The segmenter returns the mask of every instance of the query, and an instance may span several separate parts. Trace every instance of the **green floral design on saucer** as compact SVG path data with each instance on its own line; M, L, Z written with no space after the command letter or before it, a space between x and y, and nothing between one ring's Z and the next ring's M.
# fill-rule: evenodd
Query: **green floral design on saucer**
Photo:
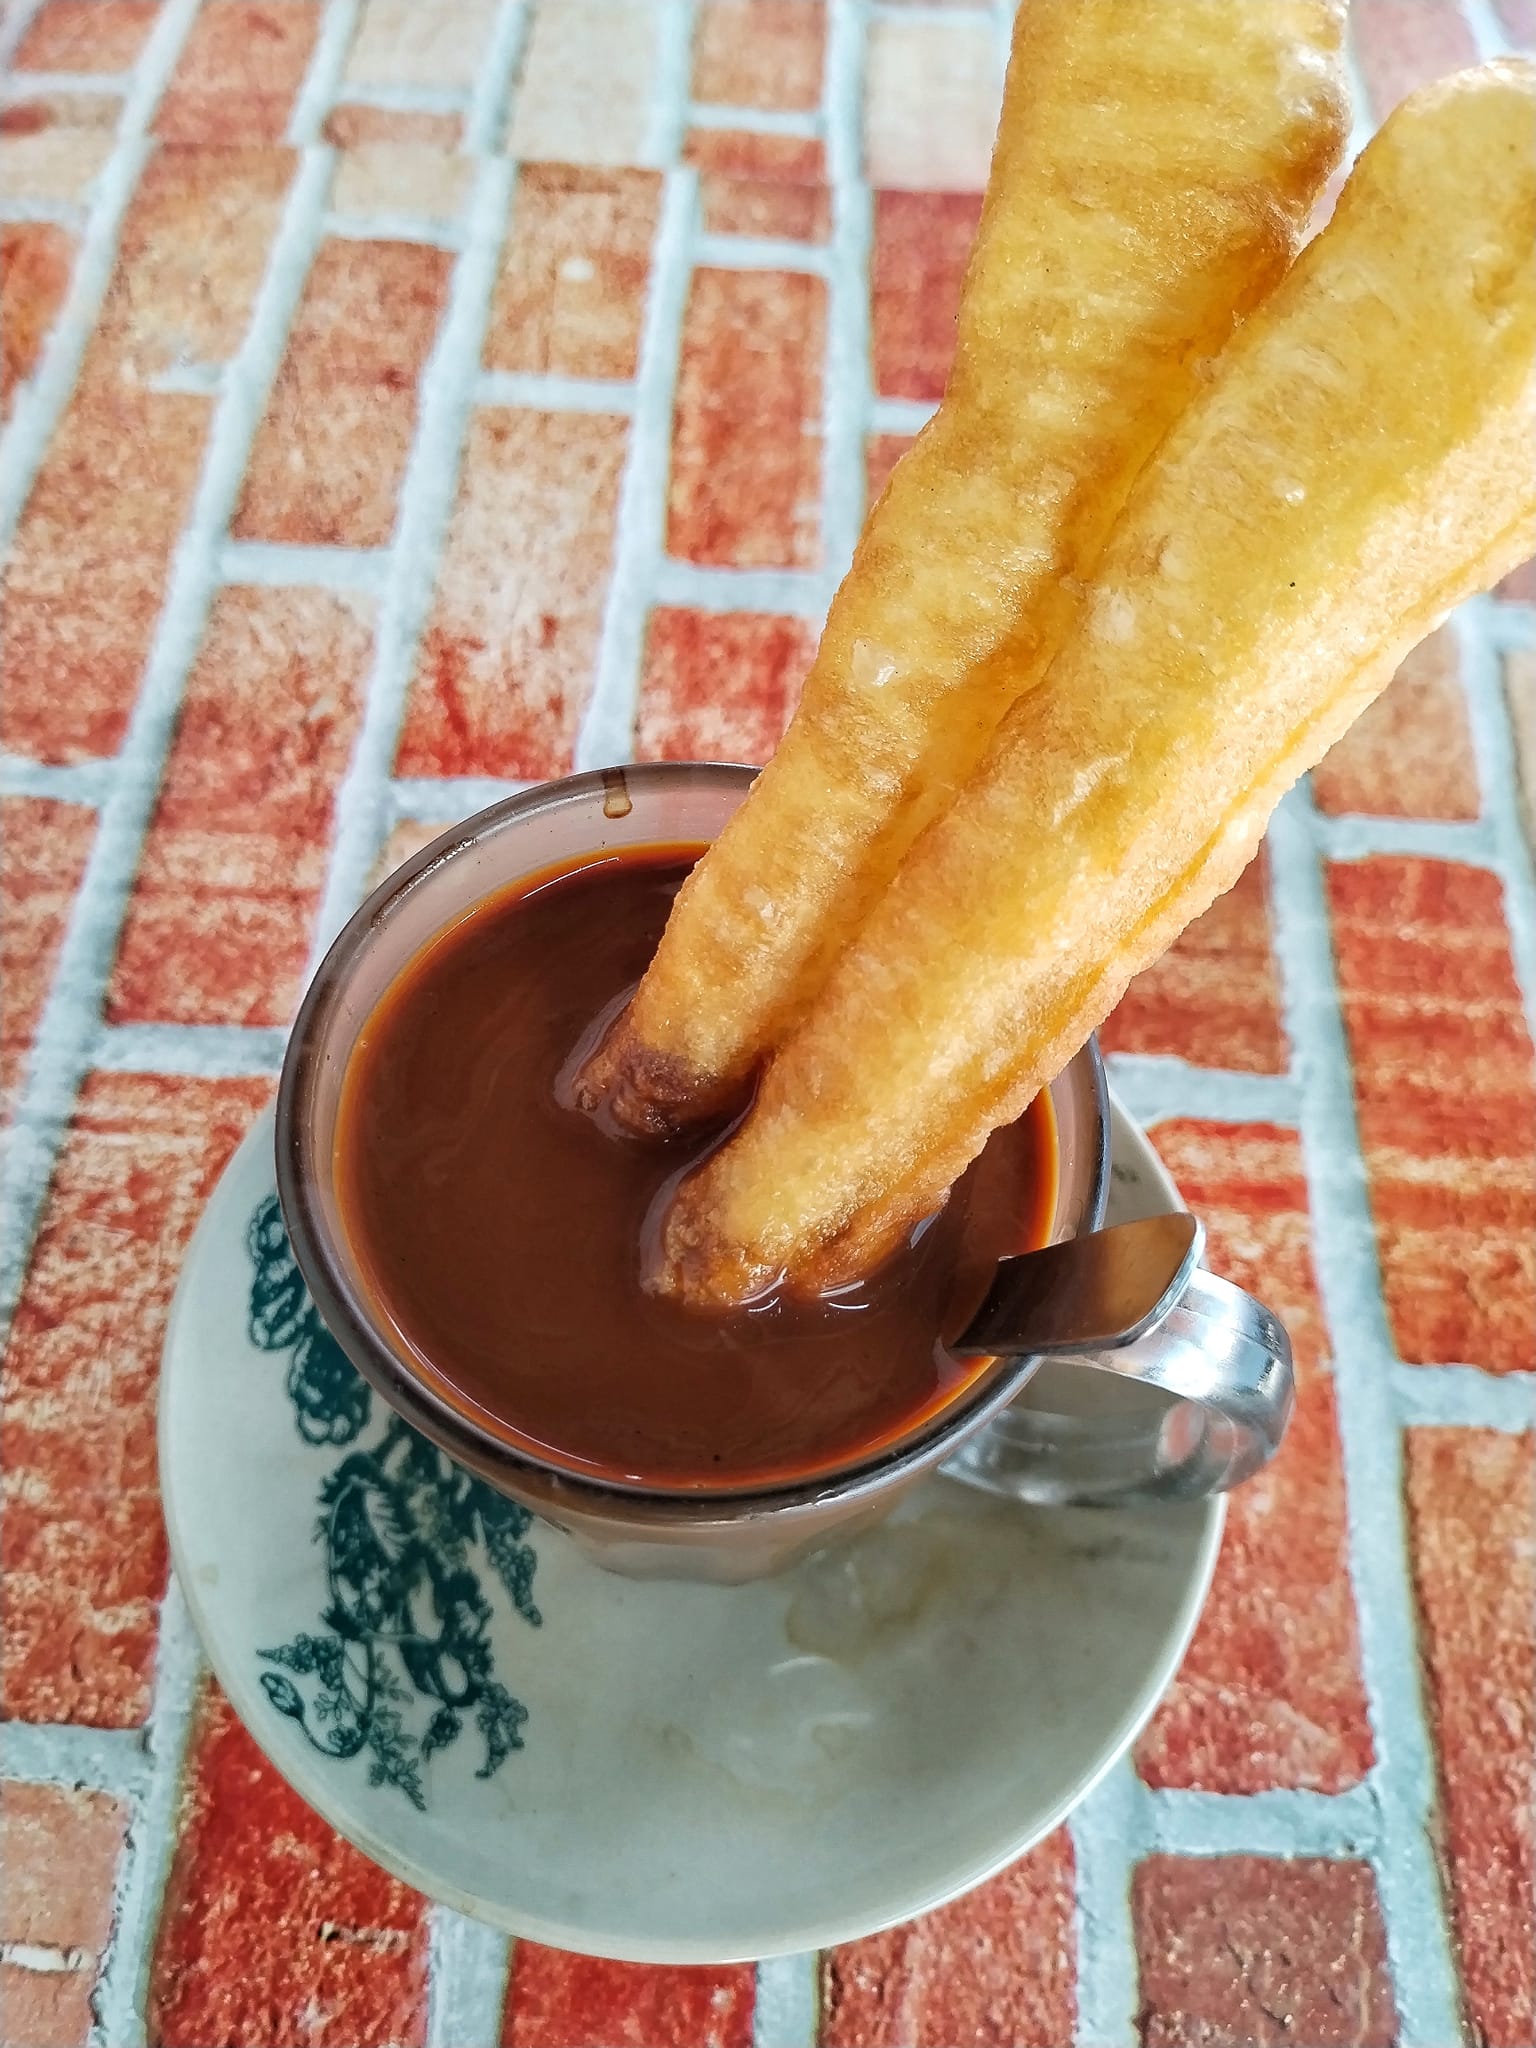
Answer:
M328 1595L318 1631L257 1654L278 1668L261 1673L262 1688L276 1710L297 1722L316 1751L343 1761L367 1752L371 1785L393 1784L421 1810L428 1802L422 1767L432 1755L454 1744L472 1717L484 1752L476 1776L489 1778L522 1743L527 1710L497 1678L489 1633L493 1610L470 1556L478 1544L517 1612L534 1627L542 1621L532 1590L537 1554L525 1539L533 1519L528 1511L470 1476L393 1414L373 1446L353 1448L372 1420L373 1394L324 1325L306 1291L273 1193L258 1206L246 1234L254 1271L249 1300L249 1335L259 1350L290 1355L286 1383L299 1436L310 1446L347 1449L320 1484L315 1539L324 1548Z

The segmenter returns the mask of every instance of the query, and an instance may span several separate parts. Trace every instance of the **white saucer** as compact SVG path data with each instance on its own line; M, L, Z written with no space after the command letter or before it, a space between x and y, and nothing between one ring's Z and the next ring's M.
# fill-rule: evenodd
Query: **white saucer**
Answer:
M1012 1508L942 1479L926 1483L885 1526L768 1581L740 1588L632 1582L605 1573L410 1434L357 1375L320 1325L291 1261L276 1208L270 1114L249 1133L213 1197L188 1253L167 1335L159 1414L161 1480L175 1564L210 1659L234 1706L278 1771L344 1835L420 1891L523 1937L623 1960L699 1962L750 1959L844 1942L932 1907L988 1877L1053 1828L1133 1740L1178 1666L1207 1592L1223 1519L1220 1502L1098 1510ZM1172 1207L1175 1193L1141 1134L1117 1111L1111 1221Z

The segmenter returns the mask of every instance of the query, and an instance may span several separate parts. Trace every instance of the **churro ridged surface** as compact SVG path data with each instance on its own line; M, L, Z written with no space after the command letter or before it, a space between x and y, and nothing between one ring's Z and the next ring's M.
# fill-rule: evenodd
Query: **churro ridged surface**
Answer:
M686 888L635 1003L586 1074L587 1093L636 1130L683 1126L729 1102L805 1006L921 828L950 803L1014 699L1036 682L1078 615L1082 589L1130 487L1234 327L1282 277L1347 134L1342 0L1188 0L1145 8L1116 0L1029 0L1020 13L989 189L964 292L954 369L943 406L891 477L835 601L795 720L751 797Z
M1449 81L1407 101L1361 158L1332 220L1268 304L1245 325L1127 504L1090 590L1085 619L1039 689L1014 707L974 780L913 850L802 1025L770 1066L751 1114L728 1146L684 1186L669 1221L660 1284L702 1302L735 1302L786 1275L792 1285L821 1286L863 1270L936 1203L986 1138L1066 1062L1137 972L1238 876L1276 801L1387 682L1399 658L1461 598L1489 584L1536 546L1536 65L1506 62Z

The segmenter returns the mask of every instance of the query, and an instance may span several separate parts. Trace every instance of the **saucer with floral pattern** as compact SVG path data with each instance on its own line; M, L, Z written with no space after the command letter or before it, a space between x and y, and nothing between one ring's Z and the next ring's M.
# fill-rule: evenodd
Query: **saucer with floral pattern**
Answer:
M236 1153L199 1226L183 1269L166 1342L159 1420L162 1489L176 1568L211 1663L236 1710L279 1772L344 1835L399 1878L459 1910L550 1945L635 1961L735 1961L832 1945L907 1918L975 1886L1055 1826L1137 1736L1180 1662L1210 1582L1223 1518L1220 1501L1086 1509L1014 1507L940 1477L923 1483L886 1523L746 1587L628 1580L597 1569L566 1538L461 1470L396 1416L353 1368L319 1319L289 1250L275 1193L270 1112ZM1116 1111L1110 1222L1173 1207L1177 1197L1142 1135ZM1092 1374L1066 1373L1049 1393L1056 1409Z

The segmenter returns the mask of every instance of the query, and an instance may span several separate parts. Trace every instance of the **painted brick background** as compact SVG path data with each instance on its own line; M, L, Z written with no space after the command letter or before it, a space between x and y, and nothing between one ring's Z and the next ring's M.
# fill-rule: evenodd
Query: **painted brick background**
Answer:
M167 1558L153 1463L154 1376L178 1259L221 1166L267 1096L305 973L366 884L498 788L628 757L764 759L791 712L857 520L942 395L995 116L1010 0L18 0L0 36L0 531L5 673L0 699L1 1490L0 2037L9 2047L378 2048L1033 2048L1342 2043L1532 2048L1536 1565L1536 564L1447 621L1281 815L1248 875L1130 991L1103 1033L1118 1087L1209 1224L1212 1263L1272 1301L1296 1337L1300 1405L1282 1457L1234 1501L1211 1598L1183 1669L1142 1739L1064 1827L967 1900L833 1953L699 1971L598 1963L478 1931L379 1873L286 1790L203 1675ZM1361 136L1415 83L1536 39L1533 0L1353 0Z

